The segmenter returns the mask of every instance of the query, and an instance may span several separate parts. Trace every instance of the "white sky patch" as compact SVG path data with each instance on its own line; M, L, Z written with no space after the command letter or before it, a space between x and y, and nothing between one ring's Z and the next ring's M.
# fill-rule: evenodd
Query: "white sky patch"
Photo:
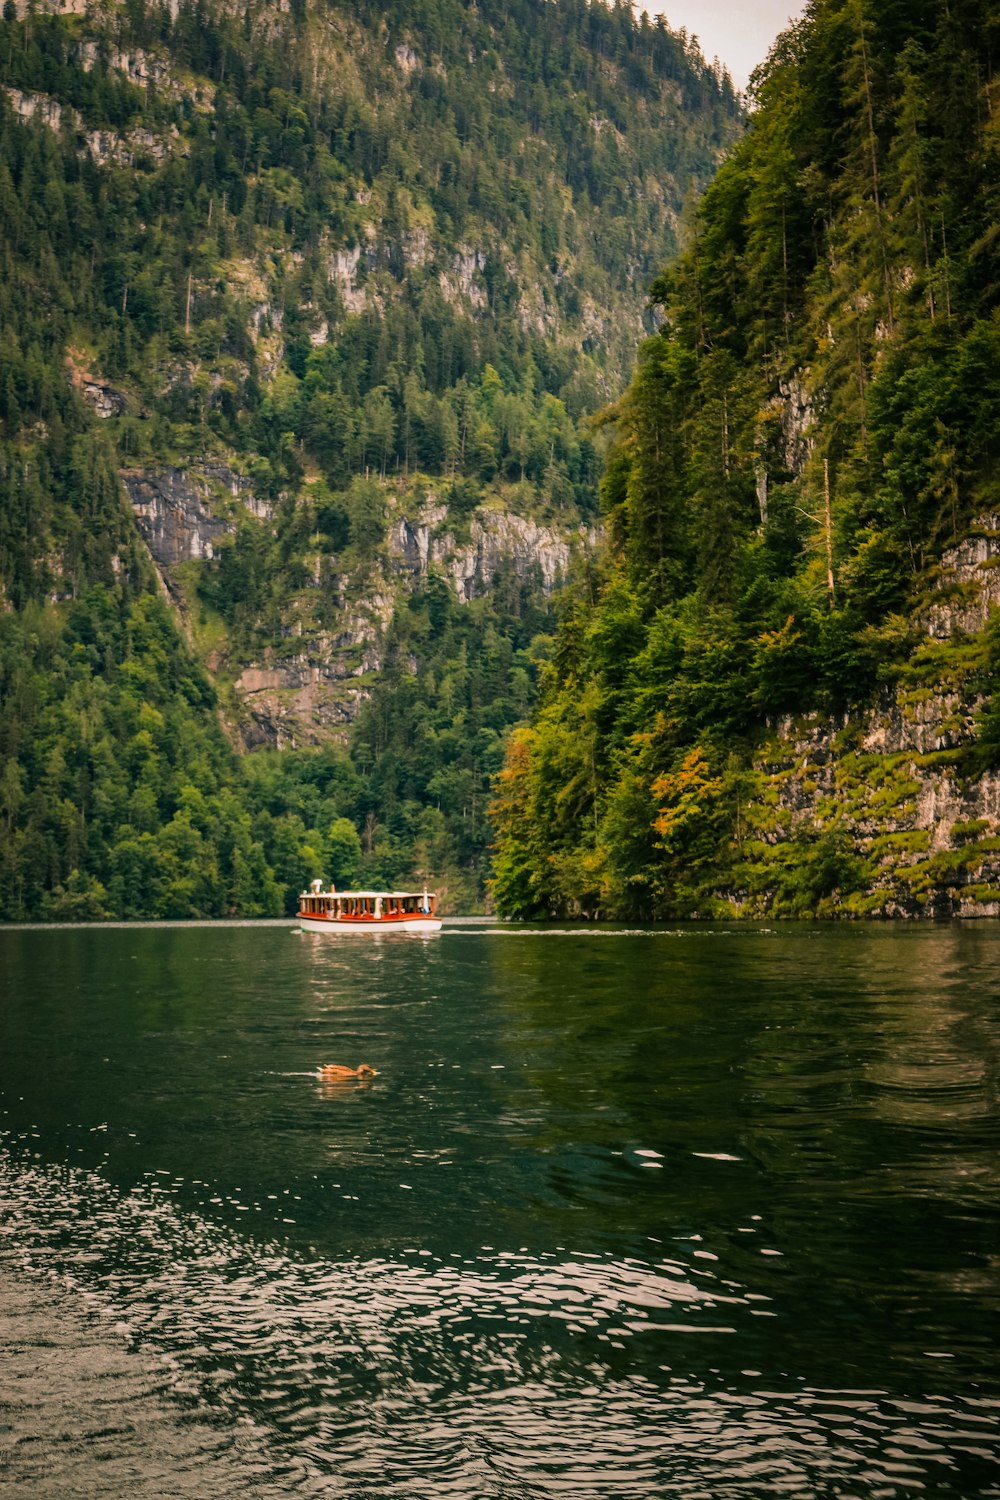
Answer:
M652 17L662 13L673 30L686 29L689 35L696 36L703 54L710 63L716 57L727 67L737 88L745 90L751 71L765 59L776 36L801 15L804 5L798 0L646 0L636 0L636 12L646 9Z

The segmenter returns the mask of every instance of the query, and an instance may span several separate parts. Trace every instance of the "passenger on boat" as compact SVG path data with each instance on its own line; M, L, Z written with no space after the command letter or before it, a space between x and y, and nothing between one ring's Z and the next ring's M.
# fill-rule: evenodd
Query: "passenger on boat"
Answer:
M319 1070L319 1075L324 1081L352 1078L365 1078L377 1076L376 1070L368 1064L362 1064L353 1069L340 1065L323 1065Z

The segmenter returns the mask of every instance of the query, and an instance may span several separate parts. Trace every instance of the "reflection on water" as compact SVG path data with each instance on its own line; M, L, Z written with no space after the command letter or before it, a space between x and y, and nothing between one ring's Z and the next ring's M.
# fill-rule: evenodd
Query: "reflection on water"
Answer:
M296 1258L274 1242L250 1242L175 1207L168 1185L153 1184L124 1198L95 1175L22 1164L4 1185L21 1264L58 1269L63 1286L90 1292L83 1306L113 1312L116 1332L194 1421L195 1456L174 1438L186 1467L198 1456L214 1466L220 1445L203 1437L222 1416L255 1441L258 1475L306 1494L339 1479L346 1492L398 1495L645 1494L654 1485L681 1494L754 1494L766 1483L787 1494L814 1495L825 1486L866 1476L866 1494L900 1494L926 1473L929 1448L936 1475L986 1473L999 1422L996 1403L971 1395L903 1400L882 1389L811 1389L800 1380L763 1381L749 1368L742 1383L711 1381L684 1366L699 1361L675 1335L734 1336L733 1309L751 1305L746 1291L679 1260L575 1258L568 1250L538 1256L492 1250L447 1259L413 1248L398 1257L334 1262ZM652 1346L635 1362L625 1352L636 1339Z
M864 1495L1000 1496L1000 1381L996 1367L998 1067L997 929L686 929L581 942L465 928L425 944L342 945L281 930L2 933L0 1290L16 1303L17 1396L5 1414L18 1493L91 1495L232 1493L423 1497ZM28 1378L35 1351L57 1337L60 1399L84 1410L78 1436L50 1427L50 1376ZM378 1066L378 1078L321 1083L315 1069L330 1059Z

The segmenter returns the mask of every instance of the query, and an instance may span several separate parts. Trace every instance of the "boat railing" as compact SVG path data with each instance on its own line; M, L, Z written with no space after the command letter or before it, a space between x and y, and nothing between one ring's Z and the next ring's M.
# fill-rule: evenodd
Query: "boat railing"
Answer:
M436 909L436 897L433 893L323 892L320 882L314 881L309 891L302 892L299 899L299 916L318 920L363 922L402 921L433 917Z

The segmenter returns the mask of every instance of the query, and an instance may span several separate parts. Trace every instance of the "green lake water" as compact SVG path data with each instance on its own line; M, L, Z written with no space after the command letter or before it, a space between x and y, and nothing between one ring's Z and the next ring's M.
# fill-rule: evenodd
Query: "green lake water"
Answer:
M658 931L503 929L479 922L450 926L434 938L333 939L275 925L0 930L0 1306L11 1314L0 1334L0 1487L25 1496L314 1495L489 1500L595 1497L1000 1496L1000 925L687 927ZM372 1082L322 1085L319 1065L367 1061L380 1071Z

